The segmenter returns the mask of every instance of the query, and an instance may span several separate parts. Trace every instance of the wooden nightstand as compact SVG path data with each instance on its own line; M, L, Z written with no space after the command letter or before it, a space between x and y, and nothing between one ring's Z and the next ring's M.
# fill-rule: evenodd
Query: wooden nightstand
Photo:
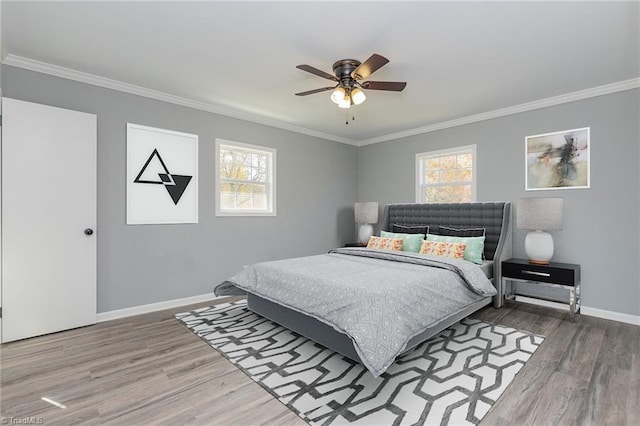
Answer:
M569 291L569 307L575 321L575 315L580 313L580 265L574 264L552 262L548 265L543 265L531 264L525 259L519 259L513 258L502 262L502 266L503 288L505 288L505 298L512 298L516 295L512 289L511 293L507 294L507 287L505 281L511 281L533 283L545 286L565 289Z

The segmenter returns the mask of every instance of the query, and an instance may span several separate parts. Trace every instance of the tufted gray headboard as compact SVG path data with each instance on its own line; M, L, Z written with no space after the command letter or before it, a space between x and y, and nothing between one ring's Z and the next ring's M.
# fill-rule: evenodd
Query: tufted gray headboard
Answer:
M511 202L476 202L474 203L430 204L407 203L403 204L390 204L385 206L381 226L381 230L390 231L393 224L408 225L430 225L429 233L437 233L440 225L459 227L482 227L486 228L484 253L486 259L494 261L494 285L498 290L498 295L494 300L494 306L498 307L502 306L503 288L502 290L501 261L511 257L511 228L510 224Z

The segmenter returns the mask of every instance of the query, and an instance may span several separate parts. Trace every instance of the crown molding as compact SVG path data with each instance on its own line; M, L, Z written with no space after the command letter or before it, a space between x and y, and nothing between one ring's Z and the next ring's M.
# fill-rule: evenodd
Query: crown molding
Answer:
M360 141L357 146L362 146L384 142L431 132L506 116L529 111L590 98L633 89L640 88L640 77L583 90L522 104L500 109L443 122L369 139Z
M264 117L260 115L223 107L219 105L194 100L139 86L118 81L79 71L15 55L9 54L0 62L3 64L118 91L174 104L268 126L323 139L355 146L364 146L408 137L492 119L534 110L623 91L640 88L640 78L635 78L540 100L438 123L359 141L282 122Z
M15 55L10 54L0 63L7 65L92 85L157 100L233 118L251 122L336 142L357 146L357 141L339 136L281 122L260 115L223 107L218 105L194 100L147 88L63 67Z

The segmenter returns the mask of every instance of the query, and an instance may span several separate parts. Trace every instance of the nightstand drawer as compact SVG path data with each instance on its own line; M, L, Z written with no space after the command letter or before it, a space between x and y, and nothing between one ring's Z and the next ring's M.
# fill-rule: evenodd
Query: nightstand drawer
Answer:
M502 263L502 274L505 278L509 278L550 283L563 285L574 286L580 282L580 265L557 263L551 263L548 265L537 265L531 264L526 261L521 261L513 259Z

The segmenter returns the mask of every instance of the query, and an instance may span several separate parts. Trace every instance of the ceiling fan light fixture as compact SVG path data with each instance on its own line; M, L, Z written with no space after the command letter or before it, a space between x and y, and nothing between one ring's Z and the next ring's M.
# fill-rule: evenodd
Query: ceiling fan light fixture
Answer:
M353 59L343 59L334 63L333 68L333 75L312 66L305 64L296 66L296 68L331 81L336 85L307 91L294 94L297 96L305 96L318 93L331 91L330 99L333 103L337 104L339 108L348 109L353 105L360 105L367 99L364 90L380 90L400 92L405 88L407 82L377 81L358 81L369 78L376 71L389 62L389 60L380 55L374 53L363 63Z
M337 104L339 108L346 108L344 109L350 108L351 104L351 98L347 95L345 95L341 101L337 103Z
M332 102L333 102L339 105L340 102L344 101L346 94L346 93L345 89L341 87L338 87L332 92L331 97Z
M359 105L363 103L366 99L366 95L360 88L356 88L351 91L351 97L355 105Z

